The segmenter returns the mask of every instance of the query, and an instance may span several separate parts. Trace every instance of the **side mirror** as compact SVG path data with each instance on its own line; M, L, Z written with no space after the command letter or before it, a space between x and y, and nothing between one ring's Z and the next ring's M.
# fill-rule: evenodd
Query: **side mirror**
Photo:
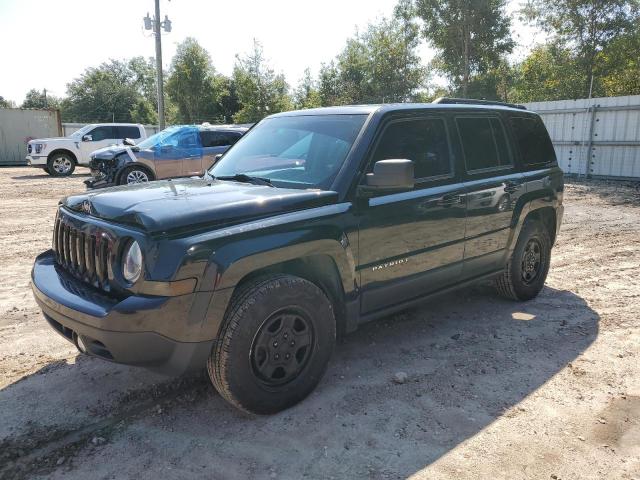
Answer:
M214 164L221 158L223 154L219 153L221 154L216 154L214 157L214 162L213 162Z
M86 141L85 142L89 141L93 141L92 135L87 134L82 137L82 141Z
M134 146L135 144L135 143L132 139L128 138L124 138L122 144L128 146Z
M414 162L407 159L388 159L377 161L374 165L373 172L366 175L366 185L362 185L358 188L365 197L375 192L406 190L411 190L414 186Z
M168 145L164 145L160 146L160 152L163 153L167 153L173 150L174 146L170 144Z

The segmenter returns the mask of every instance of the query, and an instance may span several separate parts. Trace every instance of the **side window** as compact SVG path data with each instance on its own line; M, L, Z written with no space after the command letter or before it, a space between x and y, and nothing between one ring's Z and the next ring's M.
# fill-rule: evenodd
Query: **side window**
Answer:
M548 164L556 162L556 157L553 145L544 125L540 119L529 117L511 117L511 123L514 134L516 144L520 153L523 165L528 166Z
M195 148L199 147L199 144L196 131L188 131L179 135L178 140L177 146L183 148Z
M119 126L115 127L117 138L122 139L127 138L134 139L138 139L141 137L139 128L132 126Z
M472 171L510 165L511 161L504 131L501 123L496 117L457 117L456 121L463 149L467 171Z
M92 136L92 141L99 141L107 139L114 139L119 137L114 136L114 128L110 126L101 126L95 128L87 134Z
M226 139L227 145L233 145L241 138L242 134L235 132L228 132L225 134L227 138Z
M393 122L386 127L375 150L369 169L371 171L375 162L379 160L390 159L408 159L414 161L415 175L416 179L420 179L451 174L452 172L447 134L444 120L439 118L426 118Z
M200 135L203 147L211 147L228 146L232 145L237 142L241 135L234 132L227 132L205 131L201 131Z

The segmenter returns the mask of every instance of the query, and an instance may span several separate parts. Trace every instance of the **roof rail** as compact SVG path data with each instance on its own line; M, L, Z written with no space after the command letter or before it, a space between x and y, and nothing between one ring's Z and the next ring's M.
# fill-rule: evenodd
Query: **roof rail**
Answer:
M523 105L496 101L484 100L461 98L439 97L431 102L438 104L462 104L485 105L489 105L504 106L524 110L528 109Z

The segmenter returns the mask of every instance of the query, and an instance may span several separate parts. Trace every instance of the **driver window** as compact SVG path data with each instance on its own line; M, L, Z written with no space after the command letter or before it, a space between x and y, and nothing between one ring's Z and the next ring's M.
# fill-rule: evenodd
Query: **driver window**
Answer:
M112 134L113 128L109 126L100 126L102 127L97 127L86 134L91 136L93 141L99 141L114 138Z
M385 129L373 155L372 161L369 166L369 172L373 171L373 165L377 160L392 159L408 159L414 161L415 176L416 180L452 174L452 168L447 135L444 120L440 118L423 118L421 119L409 119L390 123Z
M196 132L192 131L188 131L181 134L178 138L178 146L182 148L196 148L199 146Z

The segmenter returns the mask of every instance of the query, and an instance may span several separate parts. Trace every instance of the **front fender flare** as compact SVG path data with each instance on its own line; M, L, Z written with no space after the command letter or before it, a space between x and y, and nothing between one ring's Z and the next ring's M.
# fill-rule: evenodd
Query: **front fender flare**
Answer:
M216 338L236 286L248 275L257 271L290 261L319 255L331 258L335 264L345 296L351 294L355 289L355 261L345 234L340 234L333 238L320 238L293 244L286 241L294 239L285 237L303 237L302 232L291 232L287 234L275 234L244 242L233 242L217 250L213 255L203 279L202 285L211 285L214 290L202 328L202 336L208 338ZM273 246L276 235L281 242L278 246ZM249 254L238 255L244 250Z

